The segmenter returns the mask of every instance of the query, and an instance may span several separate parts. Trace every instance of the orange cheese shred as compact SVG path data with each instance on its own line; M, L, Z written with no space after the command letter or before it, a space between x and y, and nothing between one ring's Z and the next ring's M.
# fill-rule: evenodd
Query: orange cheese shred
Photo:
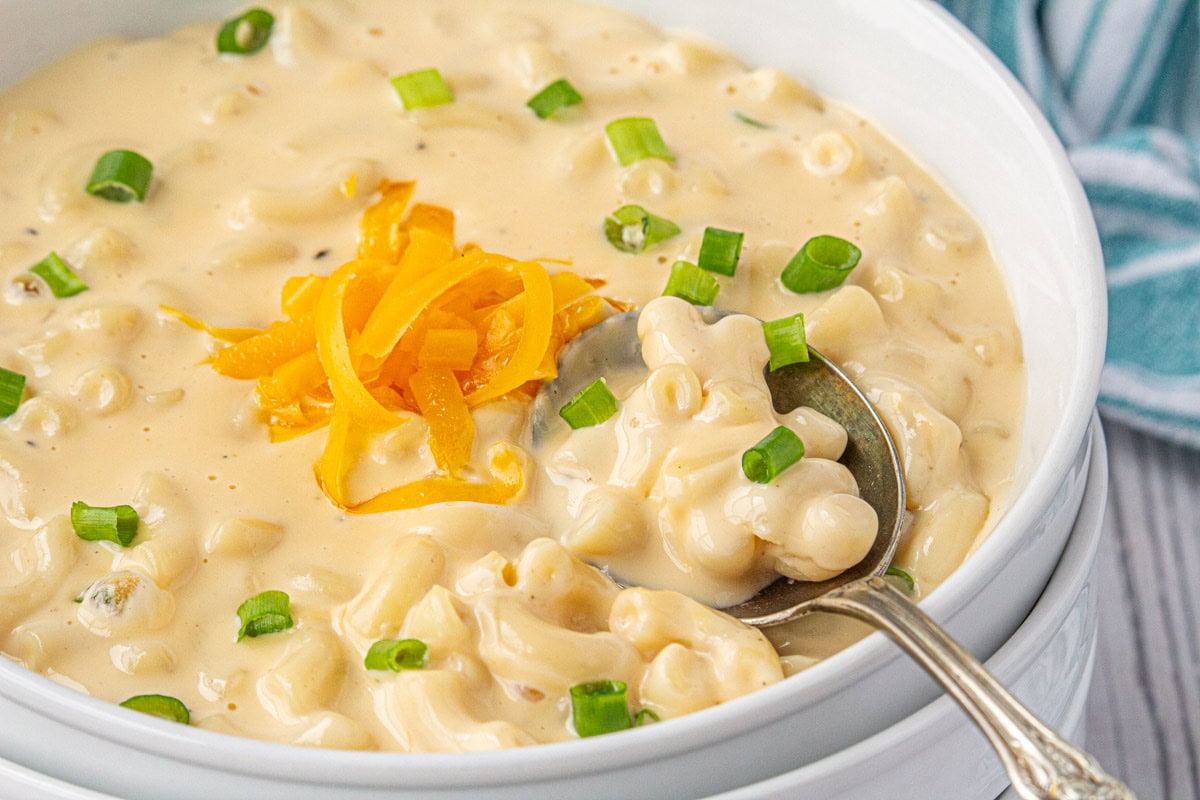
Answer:
M270 374L258 376L256 384L256 398L260 407L266 408L296 404L303 398L326 383L327 377L316 350L308 350L276 367Z
M546 354L553 326L553 291L550 278L544 267L536 262L514 262L511 266L520 273L524 290L524 317L515 351L509 360L466 396L467 405L474 406L499 397L518 388L531 379Z
M475 425L462 393L462 389L454 375L449 369L442 368L418 369L408 382L419 410L429 426L431 452L438 466L453 477L457 477L470 458L475 431Z
M345 322L343 305L347 291L353 281L360 276L358 261L351 261L337 269L330 277L317 304L315 319L316 331L315 339L316 351L326 374L335 402L350 422L371 428L386 430L399 424L400 420L374 397L355 370L351 357Z
M415 481L384 492L366 501L345 507L350 513L362 514L404 510L440 502L472 502L501 505L517 498L522 493L525 464L519 449L498 443L491 448L488 467L492 480L486 484L437 477Z
M422 203L414 203L405 224L408 230L417 229L424 229L438 235L447 241L454 242L454 215L452 211L439 206Z
M289 318L295 318L315 312L316 303L320 296L327 279L323 277L314 275L296 276L287 279L281 292L281 311Z
M417 356L418 365L422 368L432 368L443 367L454 370L469 370L478 352L478 335L474 329L452 328L432 328L425 331Z
M518 260L471 245L456 247L454 212L438 206L411 202L414 183L385 181L378 187L379 199L363 213L357 255L327 276L297 275L284 281L279 306L284 317L265 328L217 328L166 306L162 311L226 344L207 360L221 376L255 380L255 399L264 415L273 443L327 428L323 451L313 469L317 483L332 504L353 514L395 511L438 502L465 501L495 504L510 502L523 491L525 456L515 445L493 444L483 466L473 461L475 427L471 409L485 403L535 389L538 381L554 375L558 350L575 335L623 306L596 293L601 284L562 270L551 275L540 260ZM373 437L414 418L424 417L436 472L361 501L353 498L353 476Z
M423 229L416 229L395 275L374 307L356 344L356 356L381 360L392 351L417 315L434 299L453 284L448 282L455 278L464 279L470 275L449 267L455 256L452 244Z
M271 372L277 367L311 349L316 343L311 315L296 319L283 320L272 323L267 329L233 344L216 352L208 361L216 372L231 378L252 379Z
M206 333L215 340L230 343L236 343L262 333L262 329L250 327L223 327L211 326L202 321L191 316L180 310L170 306L160 305L159 310L163 313L177 320L192 329Z
M379 186L380 200L365 210L360 226L359 258L395 262L404 248L407 238L404 222L406 209L415 189L415 182L393 182L384 180Z

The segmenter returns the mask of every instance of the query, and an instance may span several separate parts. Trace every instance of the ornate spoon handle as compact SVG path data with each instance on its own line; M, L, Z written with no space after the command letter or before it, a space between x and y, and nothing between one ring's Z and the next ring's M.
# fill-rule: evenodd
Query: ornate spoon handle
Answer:
M878 576L851 582L813 602L815 609L852 616L885 631L936 679L976 722L1000 757L1015 791L1024 800L1136 800L1134 794L1122 783L1105 773L1091 756L1070 744L1040 721L989 674L983 666L902 593Z

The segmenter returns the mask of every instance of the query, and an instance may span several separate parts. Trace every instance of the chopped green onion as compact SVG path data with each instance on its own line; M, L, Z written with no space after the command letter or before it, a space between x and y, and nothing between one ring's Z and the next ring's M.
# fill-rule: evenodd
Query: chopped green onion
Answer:
M540 119L546 119L562 108L581 103L583 98L573 86L565 79L559 79L549 84L530 99L526 104Z
M712 305L720 289L718 282L710 273L700 269L697 265L684 261L676 261L672 266L670 275L662 294L681 298L696 305Z
M170 696L155 694L133 696L119 704L123 707L162 718L171 721L186 725L190 723L190 714L186 706L178 699Z
M226 21L217 34L216 45L218 53L245 55L256 53L264 47L270 38L274 23L274 16L266 10L256 7L248 10L242 14Z
M916 583L914 577L905 569L895 566L889 566L884 574L887 576L892 576L897 578L906 586L908 593L914 592L916 588Z
M806 338L804 314L798 313L791 316L771 321L764 321L762 325L765 339L770 355L768 369L772 372L781 367L791 364L809 362L809 353Z
M839 286L854 267L860 262L861 250L853 244L836 236L823 235L810 239L787 264L781 275L781 282L787 289L799 294L824 291Z
M640 253L650 246L670 238L680 233L681 229L674 222L650 213L639 205L626 205L617 209L604 223L605 235L609 242L620 251L631 253Z
M292 627L294 623L290 613L290 598L284 591L270 590L256 595L242 603L237 610L237 615L241 623L236 641L241 641L246 637L255 637L281 631Z
M6 417L16 412L21 402L26 381L26 377L22 374L5 369L0 367L0 417Z
M614 154L621 165L626 166L641 160L653 158L671 162L675 160L667 147L653 119L641 117L628 117L612 121L604 128Z
M651 709L643 708L637 712L633 720L633 727L640 727L651 722L657 722L661 721L659 715Z
M104 154L98 159L85 190L90 194L112 202L125 203L135 200L140 203L144 201L152 177L153 167L150 161L138 153L127 150L112 150Z
M579 392L558 411L560 415L572 429L578 429L603 423L616 413L618 406L617 400L607 386L604 378L598 378Z
M599 681L572 686L570 690L573 723L577 736L588 737L631 728L632 722L626 700L626 684L619 681Z
M762 484L770 483L786 469L800 460L805 454L804 444L797 434L785 426L778 426L752 448L743 453L742 460L743 473L751 481Z
M112 507L93 507L82 501L77 501L72 504L70 511L71 524L76 535L81 539L89 541L110 541L127 548L136 536L139 523L139 517L137 511L129 505L120 505Z
M452 102L455 98L437 68L416 71L393 77L391 82L405 109L409 110L432 107Z
M697 264L701 269L729 276L734 276L743 244L744 234L706 226L698 258Z
M73 296L85 291L88 287L71 268L55 252L51 252L46 258L29 269L29 272L41 278L47 284L55 298L64 298Z
M733 116L739 121L750 126L762 129L770 129L772 126L759 120L750 117L740 112L734 111Z
M406 670L416 670L424 668L428 662L428 646L418 639L405 639L403 640L380 640L371 645L364 659L364 666L371 670L389 670L395 672Z

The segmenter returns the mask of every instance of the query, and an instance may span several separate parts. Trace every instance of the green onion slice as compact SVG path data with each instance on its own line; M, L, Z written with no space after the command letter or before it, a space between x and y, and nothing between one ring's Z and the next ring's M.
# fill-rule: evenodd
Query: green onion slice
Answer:
M364 659L364 666L371 670L389 670L394 672L423 669L428 664L428 646L420 640L412 638L400 640L380 640L371 645Z
M743 453L742 460L743 473L751 481L762 484L770 483L786 469L797 462L804 456L805 450L802 440L790 429L782 425L777 427L753 447Z
M654 722L658 722L662 720L657 713L652 710L647 708L643 708L637 712L633 720L633 727L639 727Z
M400 99L405 110L425 108L451 103L454 99L452 92L437 69L432 68L416 71L393 77L391 82Z
M861 257L861 250L850 242L835 236L824 235L810 239L788 263L781 274L781 282L787 289L800 294L824 291L839 286L858 263Z
M640 253L650 246L679 234L682 230L674 222L650 213L638 205L626 205L617 209L605 221L604 226L606 238L616 249L629 253Z
M889 566L884 575L898 578L906 587L908 593L913 593L916 588L916 582L913 576L906 570L900 567L894 566Z
M570 690L573 723L577 736L588 737L631 728L632 722L626 700L626 683L608 680L574 685Z
M190 714L186 706L178 699L170 696L154 694L132 696L120 704L123 707L162 718L171 721L186 725L190 723Z
M127 150L112 150L104 154L98 159L85 190L90 194L112 202L127 203L132 201L143 202L152 178L153 167L150 161L138 153Z
M604 378L598 378L579 392L558 411L560 415L572 429L578 429L603 423L613 416L618 408L618 402L607 386Z
M136 536L139 523L139 517L137 511L129 505L120 505L112 507L93 507L82 501L77 501L72 504L70 511L71 524L76 535L81 539L89 541L110 541L127 548Z
M41 278L47 284L55 298L64 298L73 296L85 291L88 287L72 269L55 252L51 252L46 258L29 269L29 272Z
M789 364L809 362L809 354L806 337L804 315L798 314L772 321L764 321L762 325L765 339L769 352L769 370L773 371Z
M665 143L653 119L642 117L628 117L612 121L605 128L606 134L614 154L621 165L626 166L641 160L653 158L673 162L674 158Z
M565 79L559 79L549 84L530 99L526 104L540 119L547 119L557 111L563 108L581 103L583 99L576 89Z
M217 34L216 46L218 53L245 55L256 53L266 45L270 37L275 19L270 12L257 7L248 10L242 14L226 21Z
M0 367L0 417L6 417L14 414L21 402L26 381L26 377L22 374L5 369Z
M254 596L242 603L237 610L237 615L241 623L236 641L241 641L246 637L255 637L288 629L294 625L290 612L290 598L284 591L269 590Z
M745 234L706 226L698 258L697 264L701 269L733 277L737 266Z
M670 275L662 294L681 298L696 305L712 305L720 289L718 282L710 273L689 262L677 260L672 266Z
M772 126L766 123L746 115L740 112L735 111L733 114L734 118L747 125L761 129L770 129Z

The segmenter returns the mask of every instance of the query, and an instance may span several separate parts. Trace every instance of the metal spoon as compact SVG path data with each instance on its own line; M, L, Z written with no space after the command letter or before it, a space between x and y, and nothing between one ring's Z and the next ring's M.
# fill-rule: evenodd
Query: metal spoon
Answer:
M835 578L819 583L780 578L749 600L721 610L754 626L778 625L818 610L853 617L885 631L941 684L975 721L997 752L1017 794L1025 800L1134 800L1134 794L1123 784L1105 773L1091 756L1071 745L1039 720L990 675L982 665L917 606L882 577L890 563L905 523L905 483L898 453L883 422L858 387L833 363L810 347L810 361L765 373L776 411L783 414L804 404L839 422L848 432L848 444L841 461L856 478L861 496L877 511L880 529L871 550L859 564ZM559 425L557 410L594 378L645 370L637 328L637 311L614 316L581 334L559 353L559 377L543 386L535 401L532 421L535 446ZM700 309L709 324L731 312Z

